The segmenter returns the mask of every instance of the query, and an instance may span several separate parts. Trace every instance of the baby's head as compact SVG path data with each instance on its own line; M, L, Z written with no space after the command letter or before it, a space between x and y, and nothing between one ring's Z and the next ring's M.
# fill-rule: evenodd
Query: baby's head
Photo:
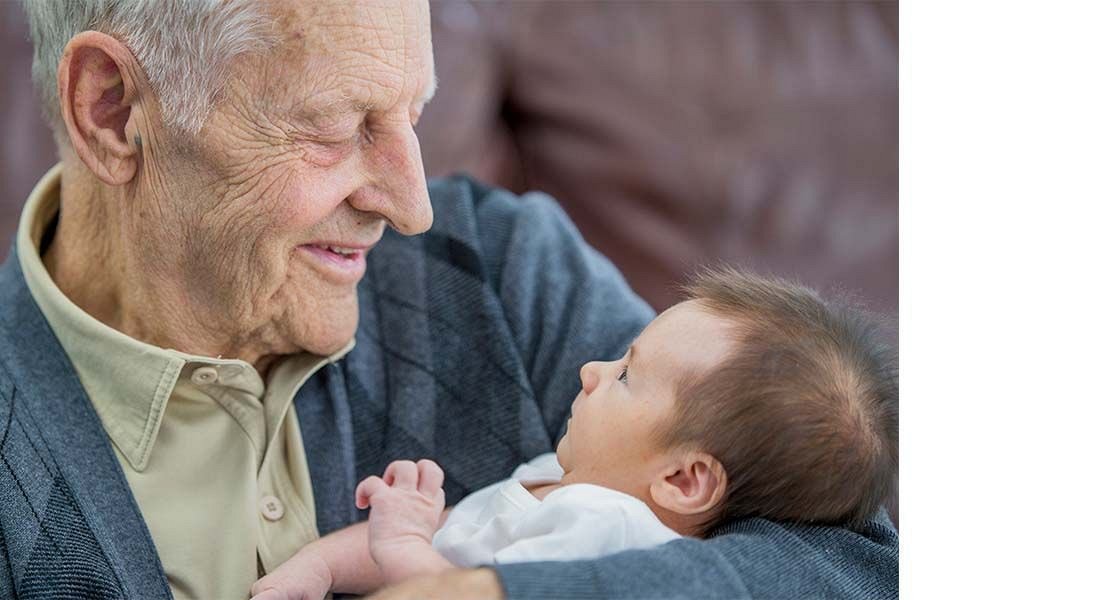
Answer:
M727 518L752 517L830 524L856 523L872 515L892 491L897 471L897 359L892 349L879 340L873 323L859 311L823 301L814 291L787 282L730 270L704 272L687 287L688 299L657 316L619 361L587 363L581 370L582 390L575 400L567 433L556 448L567 481L598 484L628 493L645 501L663 522L682 533L703 536Z

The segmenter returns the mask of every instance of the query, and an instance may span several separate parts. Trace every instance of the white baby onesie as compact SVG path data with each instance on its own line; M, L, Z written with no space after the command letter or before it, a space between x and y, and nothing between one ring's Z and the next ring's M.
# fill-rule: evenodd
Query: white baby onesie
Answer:
M554 452L540 456L518 467L509 479L494 484L467 496L450 513L444 525L433 536L433 547L456 566L471 567L487 564L550 560L572 560L593 558L625 550L647 548L682 537L658 519L645 503L630 495L596 485L576 484L562 486L539 500L522 485L560 482L563 472Z

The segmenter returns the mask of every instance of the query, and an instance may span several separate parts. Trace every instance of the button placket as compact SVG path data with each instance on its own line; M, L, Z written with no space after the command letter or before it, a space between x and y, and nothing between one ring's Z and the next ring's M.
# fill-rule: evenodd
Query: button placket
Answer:
M228 364L203 364L190 372L190 381L204 393L215 401L239 424L248 437L254 449L255 460L258 470L263 461L267 442L267 426L262 405L259 398L250 391L256 388L251 380L246 381L245 369L242 365Z

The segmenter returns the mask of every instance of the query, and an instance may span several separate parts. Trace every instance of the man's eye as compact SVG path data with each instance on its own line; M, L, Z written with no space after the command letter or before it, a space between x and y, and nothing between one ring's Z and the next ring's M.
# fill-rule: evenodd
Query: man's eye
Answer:
M349 146L357 144L362 139L365 134L364 129L355 129L348 135L344 133L337 133L326 136L326 144L334 146Z
M624 384L628 382L628 367L623 367L623 368L616 379Z
M353 139L342 139L338 140L325 140L318 143L323 146L330 149L336 149L345 148L353 145L354 141Z

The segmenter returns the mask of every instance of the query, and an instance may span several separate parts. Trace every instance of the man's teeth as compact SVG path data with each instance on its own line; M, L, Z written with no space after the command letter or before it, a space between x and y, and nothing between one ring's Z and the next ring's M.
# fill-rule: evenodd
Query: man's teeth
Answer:
M355 249L324 245L316 245L316 247L327 250L342 255L347 256L359 253L359 250Z

